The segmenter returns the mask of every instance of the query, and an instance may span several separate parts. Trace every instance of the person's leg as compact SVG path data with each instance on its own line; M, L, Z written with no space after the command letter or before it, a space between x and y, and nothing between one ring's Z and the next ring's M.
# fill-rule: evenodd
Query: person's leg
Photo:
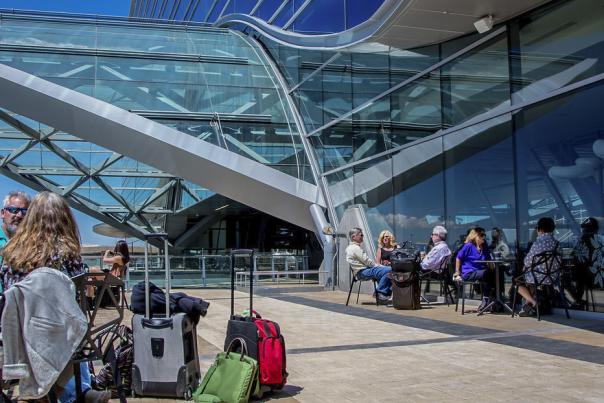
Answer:
M377 288L378 292L382 293L382 294L390 296L392 291L391 279L387 274L391 272L391 268L386 266L377 266L377 276L378 283Z
M64 386L64 390L58 399L63 403L70 403L75 402L77 398L76 394L76 390L75 377L72 375L69 380ZM90 383L90 374L87 363L81 361L80 366L81 382L82 388L82 392L85 393L91 388Z
M532 306L536 306L536 301L531 294L527 287L523 285L519 285L521 286L518 286L518 293L524 298L526 302Z
M385 295L390 295L391 291L391 280L387 275L391 270L391 268L384 266L373 266L365 269L361 271L360 275L363 276L360 278L370 279L374 279L378 282L377 287L378 293Z

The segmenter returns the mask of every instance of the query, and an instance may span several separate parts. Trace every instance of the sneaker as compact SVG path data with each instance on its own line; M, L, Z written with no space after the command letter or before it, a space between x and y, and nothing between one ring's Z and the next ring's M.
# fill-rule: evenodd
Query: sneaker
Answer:
M480 305L479 304L478 311L482 311L489 303L489 299L487 298L483 298Z
M532 317L536 316L536 311L535 307L529 304L525 304L522 309L519 313L518 315L521 317Z
M386 295L379 293L378 294L378 304L381 305L387 305L392 303L392 298Z
M89 389L85 394L84 397L85 403L104 403L108 402L111 398L111 393L109 390L105 390L99 391L93 389Z

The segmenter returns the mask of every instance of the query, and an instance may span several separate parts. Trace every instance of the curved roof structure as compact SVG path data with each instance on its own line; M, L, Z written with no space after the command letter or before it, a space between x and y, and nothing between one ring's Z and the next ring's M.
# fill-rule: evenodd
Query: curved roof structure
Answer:
M507 1L487 0L387 0L363 2L349 0L345 1L309 0L304 1L282 0L255 0L240 2L232 0L209 0L167 1L159 2L155 0L131 0L131 17L164 19L176 21L209 23L217 26L244 29L250 27L272 40L292 47L309 48L320 50L344 48L370 41L400 49L408 49L443 42L475 31L474 22L486 16L492 16L495 26L551 0L511 0ZM325 28L313 31L308 29L308 25Z

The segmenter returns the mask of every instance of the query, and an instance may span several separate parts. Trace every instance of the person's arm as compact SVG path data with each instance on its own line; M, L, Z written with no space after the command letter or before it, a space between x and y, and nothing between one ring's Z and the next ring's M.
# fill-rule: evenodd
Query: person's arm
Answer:
M378 245L376 257L376 261L380 264L382 264L382 258L381 247Z
M104 255L103 258L103 263L108 264L117 264L121 265L123 264L123 260L121 256L122 255L116 254L118 255L112 255L112 253L110 250L106 250Z

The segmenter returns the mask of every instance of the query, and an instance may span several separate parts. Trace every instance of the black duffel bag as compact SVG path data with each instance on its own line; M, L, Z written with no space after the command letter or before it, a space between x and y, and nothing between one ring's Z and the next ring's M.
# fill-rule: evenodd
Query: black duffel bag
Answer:
M393 272L398 273L409 273L419 271L420 267L420 254L418 250L412 247L407 247L403 248L399 248L392 251L390 260L391 262L391 268Z

